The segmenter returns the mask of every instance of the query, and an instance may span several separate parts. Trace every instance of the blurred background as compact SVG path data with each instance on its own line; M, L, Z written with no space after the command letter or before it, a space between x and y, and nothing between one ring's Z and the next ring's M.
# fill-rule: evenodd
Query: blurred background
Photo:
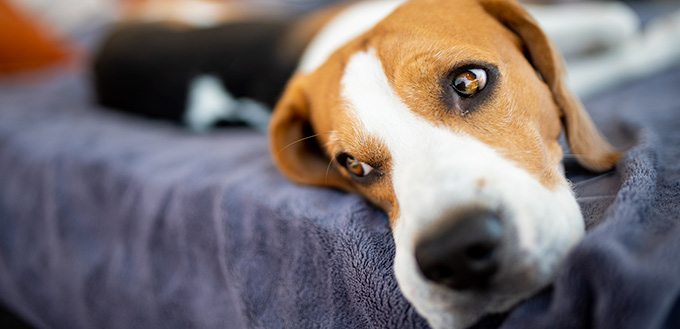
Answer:
M144 19L153 19L153 15L161 16L180 15L185 18L192 17L198 20L212 20L229 19L254 13L262 15L297 14L341 0L0 0L0 74L8 74L35 69L66 60L78 53L88 41L94 30L123 17L145 16ZM670 12L680 7L678 0L608 0L626 3L638 13L643 23L660 14ZM525 0L524 3L543 4L576 3L584 0Z

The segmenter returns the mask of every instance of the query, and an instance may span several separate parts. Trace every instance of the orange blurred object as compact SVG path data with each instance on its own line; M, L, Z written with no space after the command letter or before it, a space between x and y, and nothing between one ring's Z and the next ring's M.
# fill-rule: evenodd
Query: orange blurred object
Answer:
M22 71L40 68L53 63L64 60L69 56L65 46L60 44L41 28L41 26L32 21L28 16L24 15L5 1L0 0L0 74L14 73Z

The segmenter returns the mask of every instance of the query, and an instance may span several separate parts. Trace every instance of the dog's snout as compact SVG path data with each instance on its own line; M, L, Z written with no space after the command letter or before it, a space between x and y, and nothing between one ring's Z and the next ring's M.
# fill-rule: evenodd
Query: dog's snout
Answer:
M447 286L452 289L459 290L484 287L491 279L498 269L498 250L502 241L503 229L497 213L485 210L473 210L455 216L446 220L452 225L432 231L422 237L415 247L415 257L422 274L429 280Z

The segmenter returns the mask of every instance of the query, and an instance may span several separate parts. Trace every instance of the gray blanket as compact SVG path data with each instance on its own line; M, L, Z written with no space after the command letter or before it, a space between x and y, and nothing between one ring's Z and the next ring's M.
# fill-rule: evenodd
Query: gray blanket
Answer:
M92 106L85 69L62 69L29 79L2 80L0 86L0 302L38 328L423 328L428 327L399 292L392 270L394 247L385 215L358 196L329 189L298 186L288 181L273 167L265 136L246 129L233 129L198 135L171 125L124 115ZM623 86L586 102L599 126L618 146L632 146L614 172L594 177L567 159L567 168L574 183L590 230L559 271L555 284L506 314L492 315L478 323L477 328L680 328L680 68L652 78Z

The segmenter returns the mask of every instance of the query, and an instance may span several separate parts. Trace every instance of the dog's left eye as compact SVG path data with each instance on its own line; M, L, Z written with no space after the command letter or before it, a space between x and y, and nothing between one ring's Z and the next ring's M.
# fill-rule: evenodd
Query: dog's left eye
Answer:
M452 85L455 90L459 94L464 97L469 97L474 95L480 91L486 86L487 80L487 75L484 69L468 69L464 71L459 73L453 78Z
M336 157L336 161L341 165L353 176L357 178L364 178L368 176L374 172L374 168L370 165L355 158L355 157L345 153L342 153Z
M365 163L358 160L352 156L347 155L345 158L344 166L347 168L350 173L358 177L364 177L371 173L374 169L373 167Z

